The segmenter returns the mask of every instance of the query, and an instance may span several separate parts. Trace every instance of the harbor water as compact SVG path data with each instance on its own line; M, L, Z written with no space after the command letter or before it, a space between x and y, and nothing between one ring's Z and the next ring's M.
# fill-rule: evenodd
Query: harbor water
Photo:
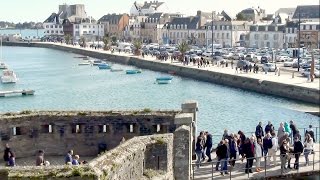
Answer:
M232 132L236 132L240 129L247 132L252 132L259 121L266 125L267 121L271 121L277 130L280 122L294 120L299 128L307 128L309 124L319 127L319 117L304 113L301 109L317 108L317 106L293 101L287 99L270 96L195 80L176 76L173 79L171 84L161 85L155 83L156 78L166 74L143 69L141 74L126 75L125 70L136 69L135 67L116 64L111 65L115 68L125 69L121 72L112 72L108 70L100 70L95 66L78 66L82 59L75 57L80 55L50 49L40 48L10 47L3 47L3 60L17 74L19 81L15 84L0 84L0 90L31 89L35 90L35 96L13 96L0 98L0 113L28 110L111 110L142 109L146 108L155 109L180 109L182 103L187 100L195 100L199 102L198 125L198 130L207 130L214 134L222 134L225 128Z

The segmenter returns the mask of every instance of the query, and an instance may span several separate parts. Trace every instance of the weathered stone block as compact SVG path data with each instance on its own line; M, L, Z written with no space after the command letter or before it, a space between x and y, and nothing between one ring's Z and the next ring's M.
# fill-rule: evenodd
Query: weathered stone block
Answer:
M182 124L186 125L190 125L193 121L193 115L194 117L193 113L180 113L182 114L177 114L175 117L174 123L177 125Z

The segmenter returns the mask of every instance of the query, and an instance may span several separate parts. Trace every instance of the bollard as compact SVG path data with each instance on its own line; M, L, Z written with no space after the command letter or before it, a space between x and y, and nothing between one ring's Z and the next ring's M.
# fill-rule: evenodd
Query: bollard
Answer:
M278 76L280 76L280 68L278 71Z
M292 78L294 78L294 72L292 72Z

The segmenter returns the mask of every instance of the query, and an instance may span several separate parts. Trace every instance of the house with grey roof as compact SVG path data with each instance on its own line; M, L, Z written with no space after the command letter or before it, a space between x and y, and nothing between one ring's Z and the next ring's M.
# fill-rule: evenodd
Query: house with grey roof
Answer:
M244 17L245 20L257 22L264 18L265 16L266 18L266 13L264 9L262 9L259 7L257 8L249 8L245 9L240 12Z
M297 7L294 13L292 20L297 22L298 20L299 22L299 17L302 22L307 21L315 22L319 22L320 16L320 5L300 5L302 6L297 6Z
M279 8L275 13L276 15L283 14L287 16L287 18L289 21L293 19L292 18L295 12L296 8Z

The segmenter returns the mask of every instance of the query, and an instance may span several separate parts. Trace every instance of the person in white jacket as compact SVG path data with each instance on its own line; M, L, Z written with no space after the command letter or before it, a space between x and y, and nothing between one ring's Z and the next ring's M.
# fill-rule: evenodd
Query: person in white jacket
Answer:
M255 144L255 150L256 166L256 172L258 172L262 171L260 164L261 162L261 158L263 155L263 147L261 138L257 138L257 141L256 139L254 146Z
M270 163L271 159L272 156L273 160L273 164L275 167L276 163L276 153L278 149L278 140L276 136L275 132L273 132L271 133L272 137L272 146L269 150L268 148L268 161L266 162L270 162L268 164Z
M310 153L311 151L312 153L313 147L313 139L312 139L310 134L307 133L306 136L304 143L304 154L306 162L306 166L310 165L309 164L309 157L308 157Z

